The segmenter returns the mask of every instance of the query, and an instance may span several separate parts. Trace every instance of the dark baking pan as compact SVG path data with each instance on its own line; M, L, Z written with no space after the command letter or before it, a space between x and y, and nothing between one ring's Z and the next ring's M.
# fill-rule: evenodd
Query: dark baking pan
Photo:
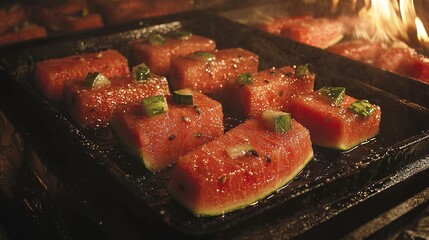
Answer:
M332 71L342 73L370 84L376 87L423 106L429 109L429 84L422 82L411 77L388 71L382 70L373 65L351 59L341 56L333 58L329 56L335 54L330 52L320 51L316 51L312 55L307 57L315 60L313 61L330 61L326 64L328 73ZM273 17L296 16L302 16L307 15L317 17L336 17L339 15L352 15L357 13L353 11L354 8L349 4L340 2L338 8L335 12L331 11L331 5L330 1L317 1L306 4L302 1L271 1L267 2L254 2L253 4L243 5L243 7L220 11L217 14L233 21L257 28L256 25L262 21L266 21ZM421 47L416 47L417 51L423 54L428 54L428 50Z
M122 30L115 32L99 32L95 35L57 41L40 42L36 45L27 45L8 49L1 56L5 87L0 91L9 96L14 105L15 112L25 118L37 123L39 130L47 134L44 139L46 145L62 157L52 164L59 165L66 173L78 176L84 186L97 193L104 194L126 211L133 214L143 228L157 219L170 227L188 235L197 236L206 235L228 229L253 217L268 218L277 209L287 215L300 211L324 201L344 196L388 175L402 167L429 154L429 113L427 109L411 103L365 83L370 76L362 75L358 78L351 77L339 72L326 70L338 68L330 65L341 59L334 55L324 55L327 61L320 61L317 57L322 56L323 51L265 33L205 12L193 12L185 15L178 15L174 18L159 18L146 21L145 26L131 24ZM177 29L183 29L214 39L219 48L241 47L259 54L261 63L260 68L308 63L316 75L316 88L323 86L345 86L348 94L361 99L368 99L382 108L382 121L379 135L363 144L349 151L335 151L314 146L314 158L296 178L291 182L268 197L246 208L222 216L210 217L198 217L191 214L169 196L165 189L171 168L156 174L151 173L143 167L141 163L125 154L108 128L96 130L81 129L75 126L61 104L51 104L33 88L33 69L35 61L110 48L114 48L128 56L128 41L155 32L168 32Z

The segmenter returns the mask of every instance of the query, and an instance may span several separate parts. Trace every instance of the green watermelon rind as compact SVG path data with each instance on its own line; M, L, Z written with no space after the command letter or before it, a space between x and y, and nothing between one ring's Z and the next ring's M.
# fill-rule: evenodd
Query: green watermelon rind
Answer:
M205 217L217 216L222 215L245 208L252 205L274 193L281 188L294 179L305 167L313 158L313 151L311 151L308 157L304 160L302 164L298 167L282 181L277 184L271 189L266 191L261 195L256 196L248 199L237 204L226 207L222 209L217 208L207 209L197 209L192 205L193 204L183 200L180 196L180 194L176 194L176 191L169 187L167 190L177 201L196 216Z
M143 152L141 149L131 142L127 141L127 139L123 137L123 136L118 129L118 128L114 119L111 123L111 128L114 135L117 138L119 143L126 153L143 163L143 164L149 171L154 172L158 171L158 167L152 164L150 164L153 159Z

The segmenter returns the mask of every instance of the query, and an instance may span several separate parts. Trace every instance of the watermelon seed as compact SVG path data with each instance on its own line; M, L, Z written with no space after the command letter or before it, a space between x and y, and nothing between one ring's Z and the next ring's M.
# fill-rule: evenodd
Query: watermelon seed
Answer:
M202 137L202 134L200 133L195 133L194 136L197 137Z
M196 105L194 105L194 108L196 112L200 115L201 113L201 109Z
M268 84L269 82L269 80L265 79L264 82Z
M224 174L219 180L220 183L223 184L226 182L226 177Z
M175 139L175 135L173 134L169 136L168 140L171 141Z
M182 119L183 121L188 123L192 121L191 120L190 117L184 116L182 116Z
M266 157L266 161L269 163L271 163L272 160L271 157L267 155Z
M250 150L246 153L251 156L259 157L259 155L256 150L252 150L254 149Z
M91 107L90 110L91 113L93 113L97 111L97 108L93 107Z
M279 93L280 98L282 95L283 97L284 92L282 89Z

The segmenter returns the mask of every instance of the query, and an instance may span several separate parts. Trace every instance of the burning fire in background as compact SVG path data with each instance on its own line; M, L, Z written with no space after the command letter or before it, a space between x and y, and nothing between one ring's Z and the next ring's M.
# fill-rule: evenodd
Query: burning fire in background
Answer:
M425 17L425 9L428 10L428 4L426 0L417 1L411 0L364 0L360 1L356 0L351 0L351 3L349 0L349 5L357 11L360 23L354 27L354 34L356 38L362 38L368 40L390 42L401 41L408 42L417 41L422 46L429 48L429 37L425 26L421 17ZM336 11L340 3L340 0L332 0L332 10ZM417 9L422 10L419 15L416 10Z

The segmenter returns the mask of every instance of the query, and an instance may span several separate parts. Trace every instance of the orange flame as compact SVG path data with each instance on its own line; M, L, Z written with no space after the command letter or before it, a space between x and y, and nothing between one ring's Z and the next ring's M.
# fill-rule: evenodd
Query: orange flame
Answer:
M354 32L355 37L360 38L389 42L398 41L407 41L411 38L410 33L416 33L416 37L422 45L429 47L429 37L422 21L417 15L413 0L364 0L364 5L360 10L358 14L361 21L368 21L372 24L370 30L366 24L364 28L357 27ZM334 9L337 5L339 0L332 0L332 5Z

